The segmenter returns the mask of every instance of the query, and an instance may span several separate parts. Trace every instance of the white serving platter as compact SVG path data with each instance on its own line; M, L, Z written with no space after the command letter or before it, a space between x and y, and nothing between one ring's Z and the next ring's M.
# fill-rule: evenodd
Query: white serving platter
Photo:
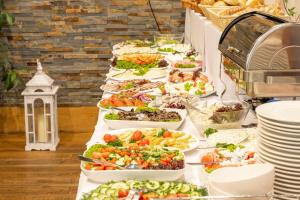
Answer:
M177 112L181 117L181 120L177 122L163 122L147 121L143 121L123 120L109 120L104 118L104 121L109 128L114 130L118 129L122 129L134 127L139 128L146 128L150 127L155 128L162 128L174 130L178 129L181 126L185 119L187 114L187 111L182 109L172 109L166 108L164 110L169 111L167 112L173 111Z
M191 136L193 141L189 143L189 148L183 150L181 151L185 153L191 151L195 149L199 146L200 142L200 140L196 137L194 135L190 134L185 131L182 131L170 130L168 131L175 132L182 132L186 134L182 137L186 137ZM135 130L148 129L153 129L151 128L125 128L127 129L122 129L114 130L106 132L108 134L115 135L119 135L123 133L134 132ZM99 138L97 143L104 144L106 144L103 139L104 138ZM87 145L89 147L96 143L91 143Z

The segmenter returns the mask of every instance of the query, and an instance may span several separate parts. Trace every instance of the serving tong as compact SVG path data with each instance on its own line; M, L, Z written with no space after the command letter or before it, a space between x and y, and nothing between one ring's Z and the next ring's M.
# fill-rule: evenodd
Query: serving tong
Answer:
M136 164L130 164L124 167L121 166L116 164L111 163L106 161L94 159L89 158L82 155L78 155L78 158L82 161L89 162L93 163L100 164L107 166L115 167L122 170L135 170L142 169Z

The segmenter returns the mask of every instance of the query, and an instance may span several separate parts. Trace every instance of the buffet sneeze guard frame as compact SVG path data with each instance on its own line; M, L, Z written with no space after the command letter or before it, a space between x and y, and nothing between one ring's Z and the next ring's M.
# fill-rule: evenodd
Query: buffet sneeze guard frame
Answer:
M229 75L231 79L235 81L240 87L246 91L246 94L252 97L293 97L300 96L300 24L294 23L290 23L280 18L258 12L251 12L240 16L231 22L224 31L220 39L218 47L222 54L223 65L225 73Z

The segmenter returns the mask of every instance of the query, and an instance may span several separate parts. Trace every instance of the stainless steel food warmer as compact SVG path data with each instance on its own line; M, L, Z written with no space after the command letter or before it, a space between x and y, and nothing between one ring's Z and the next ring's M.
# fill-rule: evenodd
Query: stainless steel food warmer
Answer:
M224 31L219 42L219 49L222 54L223 63L225 72L235 81L239 84L240 88L244 89L249 96L254 97L293 97L300 96L300 24L294 23L290 23L280 18L257 12L252 12L240 16L231 22Z

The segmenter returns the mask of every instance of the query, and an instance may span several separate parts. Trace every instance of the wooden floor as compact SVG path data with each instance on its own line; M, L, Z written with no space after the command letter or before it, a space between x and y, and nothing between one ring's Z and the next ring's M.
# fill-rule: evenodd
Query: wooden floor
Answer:
M75 199L80 170L79 166L80 164L76 156L83 151L86 143L90 137L92 133L60 133L61 142L56 152L42 151L25 152L24 147L25 135L20 133L14 133L4 134L0 133L0 200L64 200Z

